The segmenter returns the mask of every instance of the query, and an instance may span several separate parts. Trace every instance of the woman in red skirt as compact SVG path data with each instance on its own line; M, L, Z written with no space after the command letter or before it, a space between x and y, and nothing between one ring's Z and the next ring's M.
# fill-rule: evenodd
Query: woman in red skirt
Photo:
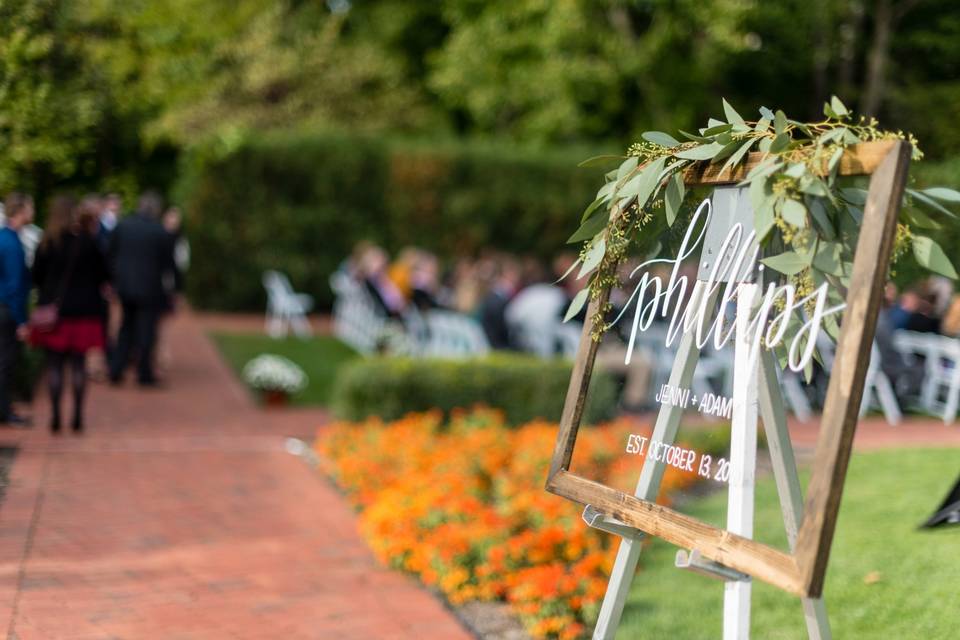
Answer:
M88 350L105 346L102 312L104 303L103 291L108 281L108 270L105 257L96 243L95 235L98 216L95 200L89 199L76 206L70 198L62 196L54 199L48 216L44 234L36 255L33 267L33 280L39 291L37 307L55 308L54 321L38 322L31 327L31 343L45 349L47 358L47 376L51 405L51 432L59 433L61 426L60 402L64 383L64 370L69 366L74 400L72 427L75 432L83 430L83 405L86 383L85 358Z

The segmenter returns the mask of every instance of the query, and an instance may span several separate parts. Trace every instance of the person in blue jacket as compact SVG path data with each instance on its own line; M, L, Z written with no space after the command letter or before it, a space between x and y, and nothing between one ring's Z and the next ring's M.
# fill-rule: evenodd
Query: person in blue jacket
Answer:
M26 264L25 253L18 234L21 228L32 222L34 214L34 204L31 197L20 193L10 193L4 203L5 220L0 232L0 423L21 427L28 425L28 420L13 413L11 402L11 389L14 366L19 353L19 342L27 338L27 302L31 284L30 274Z

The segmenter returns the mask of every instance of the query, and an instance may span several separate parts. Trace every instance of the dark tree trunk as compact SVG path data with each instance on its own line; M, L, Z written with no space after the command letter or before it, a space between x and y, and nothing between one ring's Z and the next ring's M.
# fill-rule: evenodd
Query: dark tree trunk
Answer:
M883 100L885 89L885 77L889 48L889 42L894 16L891 5L891 0L878 0L875 7L873 37L867 60L867 68L863 94L861 99L860 112L867 116L875 116Z
M863 26L864 10L863 4L857 0L849 3L842 18L839 34L839 45L837 75L837 85L840 97L849 104L853 102L855 89L854 80L858 41Z

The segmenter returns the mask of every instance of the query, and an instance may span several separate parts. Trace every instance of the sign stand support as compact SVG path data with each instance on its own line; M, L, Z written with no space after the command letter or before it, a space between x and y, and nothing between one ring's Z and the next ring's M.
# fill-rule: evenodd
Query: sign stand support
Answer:
M728 530L748 538L753 535L754 491L758 417L762 417L789 545L793 551L802 517L803 502L777 373L779 366L771 352L762 348L752 367L748 355L747 330L748 313L737 313L733 408L731 432L731 470L728 500ZM588 525L622 537L593 636L594 640L613 640L639 559L644 533L600 513L588 504L582 516ZM747 640L750 634L751 581L748 576L723 565L703 558L695 548L688 553L681 549L677 554L675 566L724 581L724 640ZM689 388L699 356L694 332L685 332L681 337L668 383L675 388ZM803 598L802 603L809 639L828 640L832 637L824 601L820 598ZM666 463L646 458L634 494L645 501L656 501ZM650 440L671 444L675 442L683 408L664 404L658 414ZM738 307L748 307L759 285L743 283L738 286ZM710 306L716 297L705 291L705 282L697 280L689 303L696 306L706 294Z

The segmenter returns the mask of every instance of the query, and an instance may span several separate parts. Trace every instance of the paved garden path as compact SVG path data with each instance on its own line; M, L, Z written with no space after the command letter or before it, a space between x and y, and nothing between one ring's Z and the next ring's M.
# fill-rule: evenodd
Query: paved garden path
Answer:
M167 389L143 392L131 383L119 389L96 383L90 390L87 435L51 437L46 433L44 402L34 403L35 428L28 432L0 431L0 445L20 447L0 515L0 624L9 639L182 639L456 639L469 637L452 615L408 577L380 568L356 533L353 513L332 486L299 458L285 451L285 436L311 436L324 417L320 411L265 412L256 408L220 359L191 313L180 314L163 332L173 358Z

